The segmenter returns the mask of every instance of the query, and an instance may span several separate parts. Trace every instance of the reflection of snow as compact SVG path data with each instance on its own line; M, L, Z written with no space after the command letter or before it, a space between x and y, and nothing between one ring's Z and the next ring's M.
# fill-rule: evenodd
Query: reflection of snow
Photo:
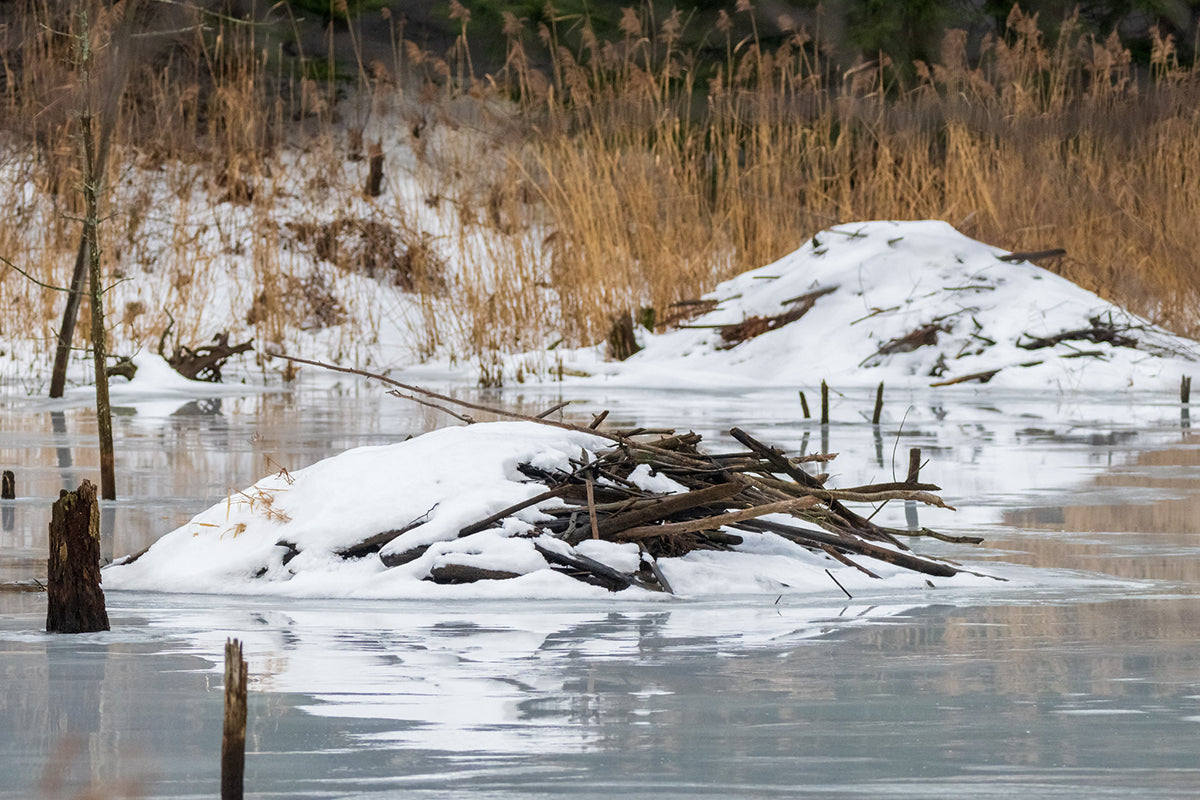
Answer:
M738 657L761 650L783 654L820 636L910 615L915 608L901 605L799 606L744 599L720 603L699 603L669 608L620 605L615 610L514 603L462 603L445 610L419 603L386 609L379 604L337 602L253 613L242 610L147 611L151 626L181 631L188 645L182 652L220 663L225 636L238 629L251 670L251 692L307 695L313 699L300 708L322 717L382 720L396 723L392 729L366 737L371 741L458 753L541 754L574 752L593 745L601 733L588 723L598 719L606 704L618 702L627 715L652 715L658 698L670 693L655 683L589 686L588 666L598 662L670 668L691 658ZM790 689L794 675L755 677Z

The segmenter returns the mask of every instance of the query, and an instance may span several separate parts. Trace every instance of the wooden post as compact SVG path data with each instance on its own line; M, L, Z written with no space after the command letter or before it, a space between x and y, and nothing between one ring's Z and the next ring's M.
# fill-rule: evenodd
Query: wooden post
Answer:
M1181 404L1186 405L1190 404L1190 398L1191 376L1182 376L1181 381L1180 394Z
M827 383L823 380L820 387L821 395L821 425L829 425L829 391Z
M365 188L365 194L369 197L378 197L382 191L384 154L382 148L382 141L369 144L368 151L369 172Z
M921 464L921 448L910 448L909 466L906 481L907 483L914 484L919 482L919 472Z
M805 393L800 390L799 395L804 420L810 419L811 416Z
M85 479L75 492L61 491L59 500L53 504L49 533L49 545L46 631L53 633L77 633L110 630L109 622L101 587L99 506L94 485Z
M872 420L872 424L876 426L880 424L883 403L884 383L881 381L877 389L876 398Z
M241 641L228 638L225 648L224 711L224 722L221 763L221 800L243 800L243 788L247 715L247 690L248 668L243 658Z

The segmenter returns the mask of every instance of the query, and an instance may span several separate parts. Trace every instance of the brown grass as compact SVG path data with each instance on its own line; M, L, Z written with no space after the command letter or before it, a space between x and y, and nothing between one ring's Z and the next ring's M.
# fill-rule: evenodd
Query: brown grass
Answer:
M965 34L949 32L939 62L897 71L886 59L840 71L824 58L827 45L785 19L771 48L731 34L741 3L721 19L706 51L682 51L679 14L653 24L631 9L613 41L599 41L585 19L529 31L520 20L506 19L509 62L493 76L477 76L469 57L470 14L454 6L461 37L449 54L430 53L396 35L393 64L365 63L352 36L355 89L339 103L337 84L313 78L333 63L285 53L286 17L269 26L242 25L183 6L149 4L143 28L175 32L146 40L137 52L110 163L109 184L119 216L100 232L124 277L167 276L159 292L124 296L139 313L115 314L125 336L155 343L173 313L179 336L207 340L217 319L242 320L261 341L288 347L304 323L349 321L348 336L368 345L385 312L332 292L334 273L366 275L420 298L405 317L420 357L441 353L478 361L489 383L501 379L493 352L602 341L615 314L650 306L666 319L672 303L695 298L723 278L779 258L828 225L862 219L944 219L972 237L1012 250L1067 249L1055 269L1087 288L1184 333L1200 334L1200 274L1192 267L1200 240L1200 71L1178 64L1171 40L1157 40L1150 68L1138 69L1115 37L1095 38L1068 19L1051 46L1031 18L1014 9L1002 34L985 40L970 62ZM77 160L69 130L73 75L68 46L52 32L70 23L69 4L25 0L19 49L0 60L0 111L40 199L55 211L38 215L19 203L0 209L0 255L18 254L23 268L47 283L64 284L77 237ZM0 273L0 307L16 310L3 327L51 336L59 302L8 270ZM412 156L389 152L384 193L367 218L330 210L362 194L363 149L401 128ZM256 274L232 297L217 297L212 277L230 255L247 256ZM410 177L444 220L431 230L404 198L386 188ZM309 221L282 216L281 199L318 198ZM101 51L112 8L98 3L94 28ZM320 288L322 310L293 300L303 287ZM149 229L169 231L167 246L152 251L145 240ZM161 174L155 189L123 176Z

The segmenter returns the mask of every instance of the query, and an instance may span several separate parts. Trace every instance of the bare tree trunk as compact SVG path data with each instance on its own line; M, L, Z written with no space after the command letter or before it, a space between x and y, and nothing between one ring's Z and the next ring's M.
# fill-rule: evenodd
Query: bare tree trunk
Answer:
M86 211L84 226L86 247L89 254L89 282L91 310L91 335L95 376L96 402L100 455L101 481L101 498L108 500L115 500L115 463L108 381L106 369L107 346L104 319L103 290L98 239L99 209L98 197L100 177L95 171L96 157L91 115L85 112L81 118L81 124L84 152L84 178L83 187Z
M96 176L96 193L106 171L112 133L116 124L120 100L127 81L132 57L130 39L139 2L126 2L121 22L107 46L112 69L108 70L106 85L98 87L91 86L92 58L90 31L86 9L81 12L82 26L80 50L81 54L80 70L87 104L83 113L90 115L93 92L98 89L102 104L99 113L99 141L93 147L92 168L85 171L85 182L89 174ZM81 237L58 338L49 394L51 398L62 398L65 389L66 373L79 310L89 273L90 255L88 251L89 236L86 225Z
M75 265L64 311L63 320L59 332L49 394L50 398L62 398L65 388L66 372L80 304L84 292L88 266L87 235L85 230L81 235Z

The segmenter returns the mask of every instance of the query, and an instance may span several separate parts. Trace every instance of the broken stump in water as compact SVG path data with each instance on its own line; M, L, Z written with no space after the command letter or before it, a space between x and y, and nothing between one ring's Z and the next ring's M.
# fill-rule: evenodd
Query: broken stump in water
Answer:
M243 790L247 715L247 691L248 669L244 659L240 640L229 638L225 647L225 671L224 718L221 766L221 800L243 800Z
M85 479L75 492L61 491L59 499L53 504L49 534L47 633L78 633L110 630L109 622L101 586L99 505L95 485Z

